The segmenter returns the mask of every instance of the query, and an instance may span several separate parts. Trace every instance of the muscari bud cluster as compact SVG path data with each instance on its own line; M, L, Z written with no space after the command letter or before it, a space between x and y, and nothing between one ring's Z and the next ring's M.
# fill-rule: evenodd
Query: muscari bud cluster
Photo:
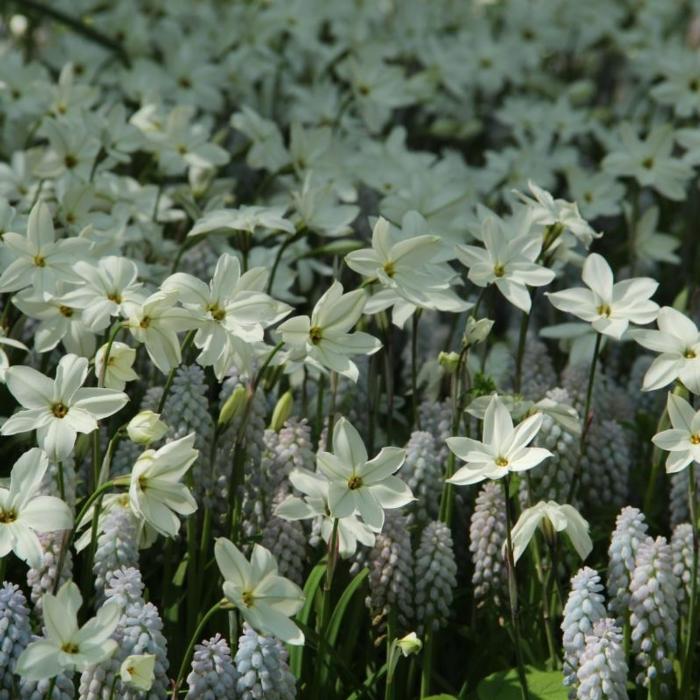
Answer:
M405 447L406 451L406 459L401 470L402 479L407 483L417 500L410 506L409 521L424 524L438 516L442 487L442 470L443 466L438 457L439 449L432 434L426 431L414 431Z
M26 598L20 588L15 584L4 582L0 591L0 700L11 700L16 696L18 679L13 676L16 663L19 656L30 642L32 636L29 615Z
M608 565L607 588L609 599L609 610L616 616L619 621L623 621L626 614L629 601L629 586L632 573L635 567L636 557L640 545L648 539L647 530L647 525L644 515L638 509L631 506L626 506L621 511L616 520L616 526L612 534L608 553L609 561Z
M237 697L241 700L293 700L296 696L296 681L287 664L287 652L281 643L274 638L261 636L246 623L243 627L243 633L239 639L238 646L234 661L237 676L236 685Z
M590 634L594 625L597 621L606 617L606 610L604 602L603 587L599 574L594 570L588 567L583 567L571 578L571 589L564 609L561 627L563 635L564 665L564 684L570 686L576 686L581 657L586 643L586 636Z
M116 600L122 607L123 611L113 637L118 644L117 650L112 657L81 673L79 693L80 700L109 700L114 686L116 696L123 700L155 700L166 697L170 684L168 673L167 643L162 632L163 624L156 607L151 603L145 603L143 597L144 585L139 571L134 568L126 567L114 572L105 589L106 600ZM120 676L120 666L129 655L151 654L155 656L154 680L151 689L146 693L124 685Z
M415 569L416 575L416 619L420 626L419 631L430 627L437 629L445 625L450 615L454 590L457 584L457 569L451 533L447 525L439 521L433 521L427 525L422 534L420 544L416 553Z
M235 696L235 689L237 674L231 656L229 645L223 637L218 633L213 637L196 645L191 666L191 670L187 677L188 690L184 700L227 700Z
M95 589L99 600L101 601L106 583L114 572L123 567L133 567L138 568L139 557L138 540L138 522L127 503L123 506L118 503L111 508L103 515L101 521L102 531L97 539L93 567L93 572L95 576Z
M557 376L549 353L546 344L534 335L530 334L527 339L523 356L520 393L527 399L535 401L542 399L547 391L557 383Z
M37 612L42 612L42 604L41 600L44 594L53 592L54 588L58 588L72 576L72 556L69 549L65 551L58 586L55 586L58 570L58 566L65 533L60 531L44 533L38 535L42 549L42 562L40 568L29 568L27 572L27 582L31 590L30 596Z
M679 582L678 595L680 612L684 615L687 613L691 590L693 563L693 532L691 523L681 523L675 527L672 534L671 543L673 558L673 571Z
M536 436L533 444L549 450L553 456L545 461L535 469L528 472L530 478L521 480L519 496L522 504L535 503L541 500L553 500L561 503L567 498L571 481L577 465L579 450L579 438L548 414L543 414L542 426ZM555 388L546 393L547 397L562 404L571 405L571 399L565 389Z
M640 545L636 557L636 564L629 584L630 596L629 604L632 646L635 653L637 662L644 669L637 677L637 682L646 686L656 678L670 673L676 649L676 626L678 618L678 594L679 582L673 571L673 557L671 547L663 537L659 537L654 540L650 538Z
M271 551L277 562L280 575L290 579L299 585L303 587L306 555L307 537L302 523L298 521L292 521L272 515L265 524L262 536L262 545Z
M477 497L469 529L469 549L471 553L474 570L472 578L475 598L483 603L490 596L498 604L505 585L506 577L505 563L501 551L507 535L505 501L502 487L499 483L490 481L485 483Z
M407 627L414 616L413 602L414 596L413 578L414 570L414 561L410 535L405 516L394 510L387 513L382 532L377 535L374 545L367 555L369 570L369 584L370 594L366 600L374 624L382 625L391 610L396 611L398 623L403 627Z
M594 623L592 630L585 638L585 646L580 658L577 676L578 684L576 700L627 700L627 675L628 669L622 640L623 638L621 630L611 618L603 618Z
M74 683L70 674L62 672L56 676L54 686L50 696L49 691L52 683L52 679L45 679L38 681L33 681L21 680L19 690L19 700L75 700L76 696ZM36 641L39 637L36 637L31 640Z
M628 478L632 461L627 435L621 425L615 419L592 422L586 437L585 452L581 460L581 483L582 487L579 491L587 505L593 506L608 505L619 507L626 502L628 491Z

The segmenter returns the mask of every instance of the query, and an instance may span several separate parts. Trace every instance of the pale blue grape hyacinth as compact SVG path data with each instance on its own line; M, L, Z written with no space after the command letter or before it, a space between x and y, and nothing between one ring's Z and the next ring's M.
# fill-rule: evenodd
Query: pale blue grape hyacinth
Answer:
M296 696L296 680L289 670L287 663L287 652L279 641L271 637L262 636L244 622L243 633L239 639L238 648L234 660L237 677L236 684L237 697L241 700L294 700Z
M444 626L451 614L454 592L457 585L457 569L451 533L447 525L439 521L433 521L427 525L421 536L420 544L415 554L416 566L415 570L416 590L415 594L416 606L416 617L421 633L424 628L438 629Z
M609 562L606 586L609 598L608 608L615 615L618 621L622 621L626 615L630 595L629 586L639 546L648 539L646 519L640 510L631 506L626 506L618 515L608 551Z
M657 678L671 673L673 660L677 648L676 627L678 616L678 596L679 582L673 570L672 546L661 536L654 539L649 539L640 545L637 553L635 567L629 584L630 596L629 602L632 646L638 664L643 669L637 676L637 682L646 686Z
M4 582L0 591L0 700L11 700L15 696L18 679L13 675L16 663L19 656L30 642L32 636L29 615L26 598L20 588L15 584Z
M590 633L585 636L585 646L580 658L577 676L578 684L576 696L577 700L626 700L628 696L626 685L628 669L622 642L622 631L610 617L597 620Z
M604 602L603 587L599 574L594 570L588 567L583 567L571 578L571 590L564 608L561 626L563 637L564 661L564 685L575 686L587 635L590 634L596 622L606 617L606 610Z
M228 700L236 695L236 687L237 673L232 661L230 648L226 641L219 633L215 636L196 645L190 671L187 677L188 690L184 700Z

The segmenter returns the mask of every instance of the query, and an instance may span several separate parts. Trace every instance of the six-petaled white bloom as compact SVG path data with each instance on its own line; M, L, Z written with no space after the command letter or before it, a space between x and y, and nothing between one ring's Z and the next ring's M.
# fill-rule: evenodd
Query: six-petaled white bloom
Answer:
M128 328L137 341L144 343L149 356L158 369L166 373L181 362L181 348L177 333L196 328L198 323L189 310L177 306L177 293L173 291L169 292L160 291L154 293L142 302L125 302L128 319Z
M639 329L629 332L635 341L647 349L660 353L654 360L644 376L642 390L649 391L661 388L678 379L692 392L696 394L700 393L700 333L695 323L684 314L671 307L662 307L658 313L657 319L658 330Z
M73 515L67 504L59 498L40 494L41 483L48 466L48 459L45 453L37 448L32 448L18 459L11 471L9 489L0 488L0 559L12 551L32 567L37 568L41 565L43 553L39 539L35 533L58 531L70 529L73 523Z
M696 411L685 399L670 392L667 401L667 410L672 427L656 434L652 439L653 443L662 450L669 452L666 462L666 473L675 473L681 471L694 462L700 462L700 411Z
M59 590L56 596L48 593L43 596L42 602L45 637L29 644L17 661L16 673L26 680L39 680L51 678L62 672L83 671L110 657L118 647L117 642L111 638L121 616L121 606L115 601L108 601L98 610L97 615L89 620L80 628L78 624L77 613L82 604L82 597L77 585L69 580Z
M336 519L331 512L329 504L329 481L323 474L299 468L291 471L289 478L293 486L304 495L304 499L290 494L275 509L276 515L288 520L320 519L320 531L324 541L328 543L333 535L334 524ZM375 541L375 533L353 513L345 517L337 519L337 544L339 553L344 559L356 553L358 542L366 546L372 546Z
M105 360L108 344L105 344L99 348L95 356L95 374L102 385L108 388L119 390L123 390L128 382L139 379L138 375L132 368L136 358L136 350L125 343L116 341L112 343L106 365Z
M536 447L527 447L542 426L543 416L540 412L530 416L514 427L511 415L504 403L498 396L492 396L484 415L482 441L464 437L449 437L446 442L450 450L466 464L456 471L452 477L448 479L449 483L460 485L474 484L487 479L500 479L512 472L526 471L535 467L552 455L547 449Z
M542 524L544 528L550 527L556 532L566 532L580 558L584 561L592 550L593 546L589 533L589 526L587 522L573 506L567 504L561 505L553 501L538 503L534 506L524 510L512 530L513 558L516 563L526 549L538 526Z
M162 285L163 291L175 293L199 324L193 343L202 350L196 361L203 366L213 366L217 377L220 381L235 362L238 366L249 367L252 357L251 344L262 341L265 328L275 323L288 314L291 307L274 299L262 291L268 276L267 271L262 268L254 268L242 275L238 259L229 254L224 254L218 260L213 277L209 285L186 273L172 274Z
M333 432L333 452L319 451L317 455L317 469L329 479L328 502L331 515L337 518L346 518L357 512L370 528L380 532L384 522L384 509L398 508L414 500L411 490L401 479L394 475L404 463L406 453L404 449L396 447L383 447L377 456L370 460L363 442L358 432L347 419L341 418L336 422Z
M591 324L596 331L619 340L628 328L630 323L642 325L652 322L656 318L659 306L649 298L656 292L659 283L651 278L633 278L614 283L613 273L606 260L598 254L593 253L587 257L583 267L582 278L588 288L579 287L547 294L550 301L557 309L574 315Z
M381 343L371 335L360 331L350 332L360 318L367 299L365 292L360 289L343 295L343 285L335 281L319 300L313 310L311 316L296 316L282 323L279 328L283 340L290 348L289 359L306 361L321 369L330 369L347 377L356 382L360 373L357 367L349 357L359 354L372 354L381 348Z
M457 257L468 269L468 278L479 287L485 287L493 283L508 301L527 314L531 308L531 298L526 286L540 287L548 284L556 277L553 271L536 263L542 247L542 239L527 233L513 237L505 222L495 217L489 217L484 221L481 232L484 248L473 245L457 245L456 250Z
M24 408L9 418L0 429L1 434L10 435L37 430L37 442L53 460L59 461L66 458L72 451L78 433L89 434L98 427L97 421L110 416L119 411L128 401L127 395L122 392L104 388L82 387L88 375L88 360L69 353L62 357L56 370L55 379L51 379L32 368L25 366L13 366L6 371L7 388Z
M167 537L174 537L180 529L180 521L176 514L188 516L197 510L197 504L188 487L179 482L198 456L198 451L193 447L196 434L192 433L184 437L166 444L157 450L150 449L143 452L134 465L129 480L129 493L130 505L134 513L157 531Z
M214 546L215 557L219 568L224 578L223 591L227 600L238 608L243 618L255 629L265 634L273 635L290 645L302 645L304 641L304 634L290 618L298 612L304 601L304 594L296 584L278 574L277 564L272 554L265 548L256 543L253 548L249 562L239 549L228 539L218 538Z

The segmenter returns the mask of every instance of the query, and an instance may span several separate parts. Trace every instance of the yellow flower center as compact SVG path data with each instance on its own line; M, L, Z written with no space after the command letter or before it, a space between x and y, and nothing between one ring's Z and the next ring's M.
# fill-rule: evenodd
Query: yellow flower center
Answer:
M319 344L322 338L322 329L317 326L312 326L309 331L309 335L311 342L315 345Z
M72 642L65 642L61 647L62 651L68 654L77 654L79 651L79 646Z
M500 278L504 276L506 271L504 265L500 263L497 263L494 267L494 274L495 276Z
M221 308L218 304L215 303L208 305L207 310L211 315L213 319L217 321L221 321L225 318L226 314L225 310Z
M694 350L692 349L686 349L684 353L684 357L687 359L692 359L696 358L696 354Z
M150 325L151 320L149 316L144 316L139 325L141 329L147 329Z
M4 510L0 509L0 523L7 524L11 523L16 521L17 517L17 512L12 508L8 510Z
M648 157L642 161L642 165L644 168L649 170L653 168L654 164L654 160L652 157Z
M61 419L65 417L69 411L69 409L66 405L61 402L57 402L52 405L51 410L54 416Z
M245 606L249 608L253 606L254 602L254 597L252 592L247 590L242 593L241 599Z
M356 490L362 487L363 481L361 477L356 475L352 475L348 480L347 485L350 490Z
M69 307L64 305L60 305L59 308L59 312L65 317L69 318L73 316L74 310Z
M395 267L395 263L392 261L388 261L383 265L383 269L386 274L391 278L393 278L396 272Z
M696 433L697 434L691 434L690 439L691 444L696 445L700 444L700 434Z
M597 307L597 313L602 316L609 318L612 312L611 307L607 304L602 304Z
M115 303L119 304L122 302L122 298L120 294L116 292L114 292L107 295L107 298L111 301Z
M33 259L34 265L38 267L42 268L46 266L46 262L44 257L40 255L36 255Z
M504 457L500 456L495 459L495 463L497 466L505 468L509 465L509 460Z

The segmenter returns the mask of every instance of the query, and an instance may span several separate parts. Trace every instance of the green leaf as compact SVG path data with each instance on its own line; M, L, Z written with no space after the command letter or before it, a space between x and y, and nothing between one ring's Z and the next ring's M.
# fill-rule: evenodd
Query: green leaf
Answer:
M304 625L308 625L308 623L316 593L322 581L326 571L325 563L315 566L309 575L304 587L305 602L302 608L296 617L297 620ZM297 679L301 677L304 646L292 646L289 650L289 668Z
M563 675L561 671L543 671L530 666L526 666L526 674L530 699L535 700L568 700L568 690L563 684ZM521 691L516 668L492 674L478 682L477 693L480 700L521 700Z
M341 596L332 614L329 624L327 637L330 645L334 646L337 640L343 618L350 602L353 596L357 590L362 584L369 574L369 570L365 567L357 574L348 585Z
M450 694L446 694L441 694L433 695L424 697L423 700L457 700L456 696Z

